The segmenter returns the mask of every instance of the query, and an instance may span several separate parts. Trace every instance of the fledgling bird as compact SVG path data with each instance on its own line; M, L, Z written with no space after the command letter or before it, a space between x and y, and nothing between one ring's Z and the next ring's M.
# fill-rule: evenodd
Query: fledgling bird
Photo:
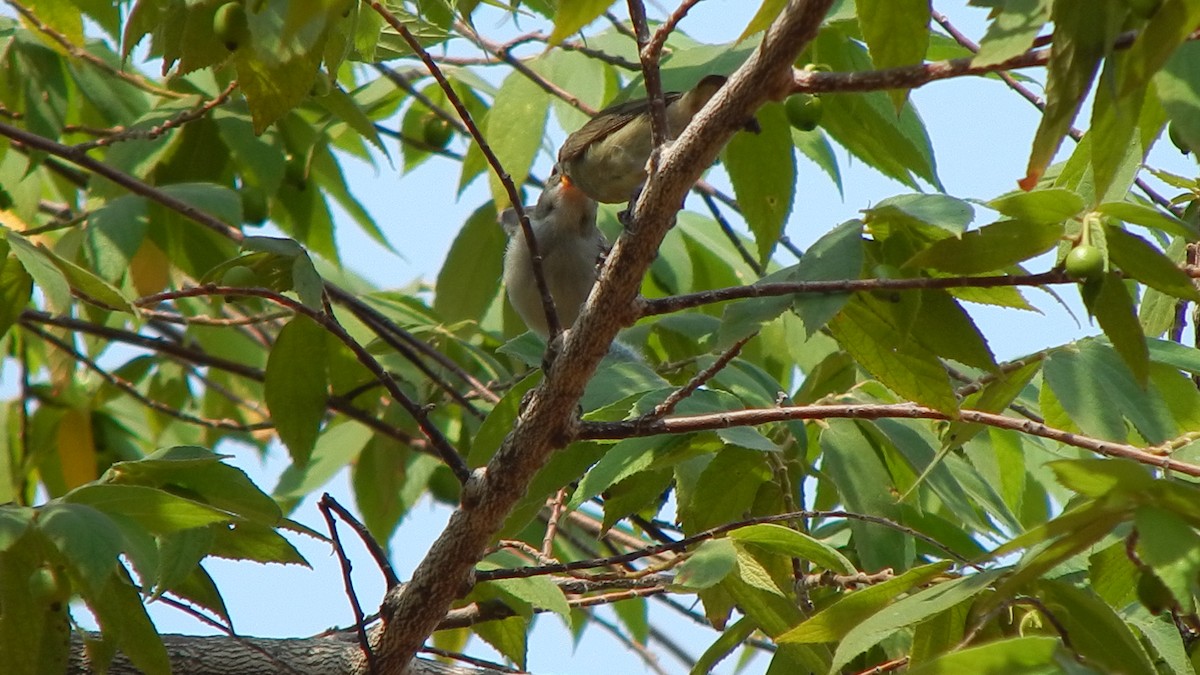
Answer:
M584 126L569 136L559 151L558 160L563 172L572 183L593 199L606 203L621 203L629 201L635 189L646 181L645 166L653 150L648 98L642 98L621 103L602 110ZM695 114L707 103L728 78L718 75L708 75L687 92L669 92L665 94L668 139L673 140L679 136ZM745 128L757 131L757 124L752 118Z
M597 277L597 267L607 247L604 236L596 227L597 203L559 172L556 166L535 206L528 210L530 223L542 262L542 271L554 302L559 324L565 329L573 324ZM545 312L534 275L532 259L522 228L514 210L507 208L501 216L501 223L509 237L504 260L504 280L510 302L529 328L543 337L547 337L549 333Z

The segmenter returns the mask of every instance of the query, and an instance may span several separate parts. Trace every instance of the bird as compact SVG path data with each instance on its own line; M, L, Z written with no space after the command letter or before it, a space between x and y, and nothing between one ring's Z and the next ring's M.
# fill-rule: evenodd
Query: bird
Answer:
M599 265L607 249L607 242L596 225L598 203L577 187L556 165L535 206L526 209L542 263L542 272L552 298L560 327L569 327L574 323L597 278ZM501 224L510 238L505 252L503 277L509 300L528 328L545 338L550 334L541 295L534 277L532 256L515 209L506 209L501 215Z
M634 192L646 179L646 164L653 150L648 99L642 98L614 105L601 111L581 128L568 136L558 153L558 163L566 177L576 186L597 202L622 203L629 201ZM708 75L687 92L667 92L665 96L668 140L672 140L679 136L692 118L728 79L720 75ZM757 131L757 123L752 118L746 125L747 129Z

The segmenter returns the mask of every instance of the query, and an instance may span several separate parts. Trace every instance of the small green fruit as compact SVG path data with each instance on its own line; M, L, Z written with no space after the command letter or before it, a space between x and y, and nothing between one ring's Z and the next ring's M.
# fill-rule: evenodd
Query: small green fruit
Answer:
M47 566L36 568L29 578L28 583L30 592L35 602L44 605L58 605L69 600L71 593L71 583L65 573Z
M213 24L213 29L216 36L230 51L234 51L240 47L249 35L249 25L246 11L240 2L229 2L219 7L214 15Z
M1098 248L1087 244L1077 246L1070 251L1065 258L1064 265L1067 276L1076 281L1092 281L1098 279L1103 275L1105 267L1104 255Z
M1168 125L1168 137L1182 154L1187 155L1192 152L1192 147L1184 136L1176 123L1172 122Z
M802 131L813 131L820 123L823 111L823 105L819 97L808 94L797 94L788 98L785 103L785 111L791 125L795 128Z
M225 270L221 279L221 285L230 287L243 288L253 288L260 285L257 275L253 270L246 266L242 265L235 265Z
M422 127L422 140L428 145L435 148L442 149L447 147L453 135L453 129L448 121L435 115L429 115L425 120Z

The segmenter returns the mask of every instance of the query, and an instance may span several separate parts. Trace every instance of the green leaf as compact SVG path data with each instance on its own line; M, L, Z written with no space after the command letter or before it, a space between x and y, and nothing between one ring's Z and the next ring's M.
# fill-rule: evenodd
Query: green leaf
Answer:
M5 336L19 318L22 311L27 307L32 295L33 280L22 264L16 257L11 258L0 258L3 262L3 267L0 271L0 337ZM7 249L7 243L3 247Z
M1151 506L1142 506L1135 511L1134 520L1138 535L1136 548L1139 560L1151 568L1156 576L1171 592L1183 613L1190 614L1195 611L1195 594L1200 587L1197 581L1200 570L1200 535L1186 522L1171 512Z
M1200 4L1190 0L1163 0L1151 18L1128 51L1121 75L1118 95L1122 97L1128 96L1145 85L1187 39L1194 27L1200 23Z
M1094 210L1098 213L1110 216L1128 223L1161 230L1171 235L1192 238L1200 237L1200 231L1192 224L1176 217L1172 214L1164 212L1152 207L1130 202L1108 202L1097 206Z
M478 430L471 444L468 462L472 467L484 466L499 449L503 441L511 430L521 408L520 404L523 397L537 385L542 379L540 371L535 371L516 383L493 408Z
M258 488L244 471L221 461L223 456L198 446L177 446L159 450L140 460L114 463L102 478L103 482L115 485L138 485L168 489L185 488L191 497L224 511L267 525L277 525L282 514L276 501Z
M1089 590L1077 588L1063 581L1055 580L1043 580L1036 584L1042 600L1049 605L1061 607L1062 612L1056 612L1056 616L1064 625L1071 640L1073 649L1093 663L1103 672L1120 672L1135 675L1154 675L1158 672L1137 637L1126 623L1112 609Z
M985 337L961 305L947 291L935 289L925 289L909 296L919 300L912 325L912 336L922 345L941 357L952 359L977 368L994 371L998 367Z
M1191 278L1168 257L1143 238L1128 232L1118 227L1108 227L1106 231L1105 241L1110 260L1123 270L1126 275L1162 292L1184 300L1200 301L1200 294Z
M256 133L260 134L308 97L321 62L328 33L328 22L340 19L341 7L334 3L316 6L270 0L262 11L248 12L249 30L253 38L234 52L232 61L236 68L238 82L249 106Z
M807 560L836 573L851 574L856 572L853 564L834 548L802 532L776 524L757 524L735 530L728 535L732 540L758 545L772 552Z
M714 671L716 665L750 637L758 627L749 617L743 617L732 625L724 629L717 638L696 661L688 675L705 675Z
M688 435L672 438L653 437L628 439L615 444L588 472L580 482L567 506L567 510L573 510L614 484L634 474L651 468L657 460L670 455L685 445Z
M923 123L910 102L898 115L886 92L828 93L821 96L823 105L822 128L841 145L868 165L913 189L919 189L917 177L935 186L940 186L931 144ZM872 71L873 66L864 46L842 30L827 24L812 43L811 56L813 62L827 64L834 72Z
M801 153L828 175L838 189L839 195L844 196L843 182L836 155L826 135L818 129L808 132L792 129L792 139L795 146Z
M283 502L298 501L327 482L343 468L357 457L372 436L372 430L356 421L346 421L327 428L319 437L306 464L293 463L284 470L274 491L276 498Z
M301 465L307 463L318 435L328 396L324 329L307 316L297 315L281 330L268 358L264 384L264 396L281 441L286 445L294 462Z
M914 588L929 582L946 571L950 567L950 562L937 562L912 569L901 575L880 583L847 593L794 628L779 636L778 643L805 643L838 642L855 627L893 603L902 595Z
M1135 312L1133 301L1124 282L1114 274L1109 273L1104 276L1099 292L1089 308L1139 384L1144 387L1149 374L1149 362L1148 351L1142 331Z
M1046 107L1034 139L1026 175L1019 183L1027 191L1034 187L1055 154L1078 112L1084 97L1089 90L1101 60L1109 50L1113 39L1120 30L1126 9L1119 0L1056 0L1050 14L1054 25L1054 45L1047 68Z
M36 249L60 270L67 281L74 290L108 308L128 313L134 313L133 307L118 289L92 272L61 257L50 249L43 246L37 246ZM19 257L23 247L32 247L30 243L14 233L10 233L9 241L17 246L15 251ZM22 243L16 245L15 239L21 239Z
M937 241L928 248L914 255L904 266L910 267L930 267L954 274L979 274L1001 270L1045 252L1057 244L1063 234L1063 226L1016 220L995 223L966 233L960 238L951 237Z
M23 237L11 231L6 231L6 238L14 254L38 288L40 289L50 307L60 312L66 312L70 306L71 300L70 286L65 275L52 261L46 249L36 246Z
M314 101L333 116L340 120L364 138L374 146L386 157L388 156L387 148L383 143L371 119L368 115L349 94L335 86L324 96L314 97ZM323 73L318 77L326 77Z
M865 211L864 220L869 228L877 220L901 225L924 224L944 229L956 235L961 235L974 217L974 209L967 202L942 194L909 194L884 199L873 207Z
M737 567L737 553L732 541L726 538L704 541L679 567L675 579L675 583L685 589L698 590L712 587L727 577Z
M120 568L108 575L107 582L94 593L85 594L84 598L96 618L105 639L113 642L130 661L136 670L152 675L170 675L171 667L167 652L146 611L140 595L124 569Z
M795 281L811 281L855 279L860 277L863 264L863 222L856 220L851 220L837 226L817 240L805 253L796 269L794 277ZM811 337L842 309L851 296L847 294L809 294L797 296L792 308L802 320L807 334Z
M924 61L929 42L930 4L925 0L856 0L859 23L875 67L879 69L919 64ZM898 111L907 99L908 89L891 89L889 93Z
M1170 119L1171 130L1188 143L1191 148L1200 147L1200 94L1194 86L1196 68L1200 66L1200 45L1193 41L1187 41L1175 51L1163 69L1155 74L1153 82L1158 98ZM1174 187L1187 187L1177 185L1180 181L1165 172L1161 177Z
M200 503L153 488L130 485L92 485L80 486L62 498L63 502L90 506L104 513L129 517L156 534L164 534L231 520L230 514Z
M914 625L938 613L948 609L987 590L993 581L1000 576L1000 571L989 570L931 586L894 603L886 611L873 614L852 628L836 649L831 670L837 672L852 659L902 628Z
M1112 493L1121 493L1133 495L1143 491L1153 489L1155 481L1145 467L1132 461L1112 459L1088 459L1084 460L1061 460L1048 463L1060 484L1085 496L1098 499Z
M529 78L518 72L514 72L504 80L496 95L492 107L484 121L486 125L486 136L496 157L515 185L522 185L529 174L529 169L541 146L551 96ZM507 193L493 172L489 172L489 183L494 203L498 210L501 206L508 207L510 201Z
M435 311L448 322L467 320L479 320L491 304L500 285L505 235L497 223L495 210L490 203L478 209L469 217L452 244L437 278L436 293L433 305Z
M894 483L869 440L855 422L835 419L829 421L829 426L820 434L820 447L825 452L823 468L832 480L842 503L851 511L883 517L896 522L900 522L901 510L888 488ZM914 555L914 542L899 531L873 523L850 520L852 541L858 553L861 568L871 570L890 568L900 570L908 568Z
M1043 368L1045 386L1051 390L1072 422L1085 434L1124 443L1129 435L1123 420L1128 419L1148 443L1160 443L1175 436L1176 430L1166 405L1154 390L1145 390L1136 381L1128 368L1117 356L1111 347L1095 340L1083 340L1050 353Z
M527 652L527 634L529 627L529 622L525 617L515 616L502 619L478 623L472 627L472 631L524 671Z
M580 30L603 14L611 4L611 0L574 0L571 2L563 3L557 6L557 10L554 14L554 28L547 42L552 45L557 44Z
M536 576L532 577L495 580L487 582L496 586L504 591L536 608L552 611L570 621L570 608L563 592L548 576ZM485 561L480 563L476 568L482 570L497 569L501 567Z
M972 62L978 66L993 65L1022 54L1032 47L1035 39L1050 17L1051 0L1007 0L989 25L986 33L979 45L979 50Z
M1084 199L1074 191L1064 188L1049 188L1023 192L1013 192L987 202L987 206L1013 219L1041 224L1060 223L1079 214L1086 206Z
M912 668L906 672L912 675L952 675L960 673L1007 673L1058 672L1056 657L1058 651L1059 639L1052 637L1019 637L958 650Z
M122 551L125 537L110 517L87 505L53 502L37 510L37 526L65 556L87 586L89 592L100 592L111 577L117 565L117 558Z
M772 474L761 452L728 445L715 455L693 483L682 476L676 477L677 497L677 514L679 521L689 533L701 531L736 520L753 508L755 498L764 485L771 481Z
M746 28L738 38L736 42L740 43L748 37L764 30L770 25L783 9L786 4L786 0L764 0L759 8L748 24Z
M791 128L781 104L769 102L754 113L762 132L735 134L722 153L722 160L728 172L741 212L756 240L759 260L767 260L781 233L792 207L795 190L796 165L791 140Z
M884 308L862 296L855 296L830 323L829 327L838 343L865 369L900 396L952 415L957 411L958 404L945 369L937 357L926 348L909 340L897 341L904 333Z

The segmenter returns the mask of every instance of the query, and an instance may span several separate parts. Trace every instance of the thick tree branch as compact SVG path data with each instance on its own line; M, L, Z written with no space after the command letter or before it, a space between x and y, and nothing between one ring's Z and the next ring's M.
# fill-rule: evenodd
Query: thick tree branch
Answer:
M663 153L659 169L650 179L634 210L633 231L622 236L607 260L599 282L543 383L532 394L513 431L487 466L464 490L463 502L402 591L389 595L382 610L386 625L379 652L384 669L403 669L469 582L474 566L535 474L555 450L570 442L575 428L575 409L585 386L618 331L636 318L635 299L643 276L686 193L724 145L762 103L773 97L782 98L790 86L793 61L815 34L833 0L792 0L751 57L695 118L679 139Z

